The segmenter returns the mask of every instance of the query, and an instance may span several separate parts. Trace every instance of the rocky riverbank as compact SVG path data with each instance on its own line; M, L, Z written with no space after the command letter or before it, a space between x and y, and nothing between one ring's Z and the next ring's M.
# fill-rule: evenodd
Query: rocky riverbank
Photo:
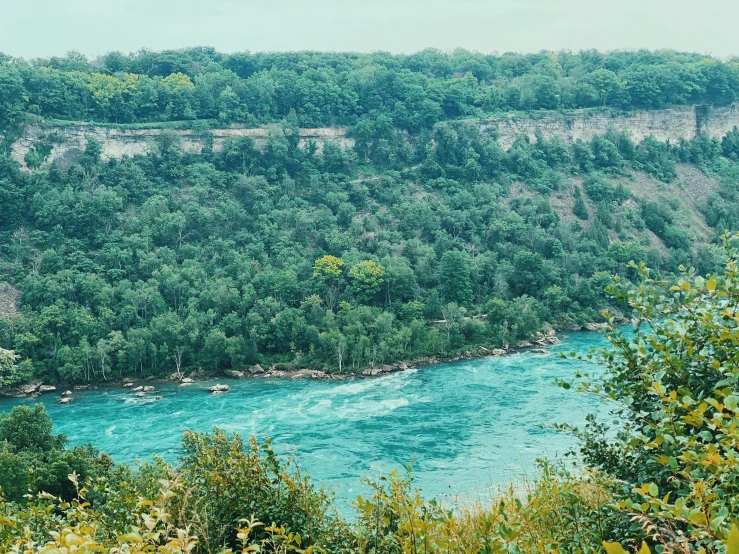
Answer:
M555 330L550 327L533 336L530 340L513 346L507 345L503 348L487 348L482 346L447 356L433 356L380 365L361 370L352 370L338 373L306 368L294 369L277 364L265 368L257 364L241 370L228 370L221 372L210 372L200 369L187 373L175 373L166 378L129 378L88 385L63 386L58 388L64 391L58 398L58 402L65 404L73 401L75 392L89 389L126 388L137 397L145 397L155 392L155 384L177 383L181 386L195 386L202 382L212 382L218 378L235 379L263 378L284 379L346 380L378 377L418 367L432 364L487 357L500 357L527 350L537 354L547 354L546 346L559 344L560 340ZM36 397L58 391L56 386L44 384L39 380L19 386L0 389L0 397L20 398L27 397ZM599 331L607 327L606 323L589 323L580 328L572 328L567 330ZM216 390L212 386L204 388L204 392L219 394L227 392L228 386L215 385L220 389ZM155 399L164 399L160 395Z

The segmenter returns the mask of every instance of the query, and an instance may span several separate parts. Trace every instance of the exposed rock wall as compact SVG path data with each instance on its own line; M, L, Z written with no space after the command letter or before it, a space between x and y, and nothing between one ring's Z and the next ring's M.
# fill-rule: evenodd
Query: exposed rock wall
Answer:
M159 145L158 139L166 134L176 136L181 150L191 153L198 153L212 140L213 151L219 151L226 140L241 137L252 137L257 147L263 146L266 142L272 127L252 128L235 127L200 131L194 130L164 130L155 128L145 129L125 129L86 124L81 124L58 126L32 124L26 126L22 135L13 145L11 154L14 159L25 166L24 159L30 148L39 141L44 141L54 146L47 161L58 160L63 167L76 163L86 147L88 138L94 138L102 145L102 159L119 159L125 156L143 155L158 151ZM304 146L313 140L320 150L325 142L332 142L346 148L354 146L354 141L347 137L347 129L343 127L329 127L331 128L300 129L300 144Z
M19 291L16 289L5 283L0 283L0 318L9 318L18 313L18 303Z
M568 114L553 112L528 116L517 114L474 121L484 130L497 130L501 146L508 149L519 135L529 135L533 140L537 131L547 138L558 136L568 143L580 139L587 141L612 129L626 132L637 142L651 135L661 141L675 142L682 138L691 139L699 130L713 137L721 137L734 127L739 125L739 104L724 107L688 106L661 110L622 112L610 111L584 111ZM270 127L248 129L235 127L204 131L186 130L164 131L160 129L124 129L86 124L68 125L56 127L45 125L33 124L27 126L23 134L13 145L12 156L23 165L25 155L34 143L43 140L53 142L54 146L48 161L57 160L63 165L74 163L84 150L88 137L94 137L102 144L104 159L140 155L157 151L157 138L168 132L178 137L181 148L188 152L200 152L212 137L213 149L218 151L226 139L247 136L252 137L258 146L265 144L270 132ZM354 141L347 136L347 129L342 127L300 129L300 142L304 145L313 140L320 148L328 141L346 148L354 146Z
M482 129L497 129L500 143L506 149L510 147L518 136L527 135L533 139L538 130L546 139L557 135L568 143L578 139L589 141L595 136L604 134L610 129L627 132L636 143L651 135L659 141L676 143L680 138L691 139L700 131L717 138L722 137L735 126L739 126L739 104L724 107L688 106L660 110L624 112L593 111L570 114L551 112L538 117L524 117L513 115L508 118L496 118L480 121Z

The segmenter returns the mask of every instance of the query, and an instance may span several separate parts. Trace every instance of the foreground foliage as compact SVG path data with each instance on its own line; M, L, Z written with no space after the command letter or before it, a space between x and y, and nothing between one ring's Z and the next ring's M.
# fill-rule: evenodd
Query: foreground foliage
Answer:
M183 440L184 454L181 466L175 469L160 462L142 467L135 475L120 467L81 486L77 474L69 475L75 492L69 500L43 493L16 503L0 502L0 552L93 552L235 552L314 553L497 552L580 552L599 542L603 529L588 526L599 519L609 497L597 480L576 479L565 472L546 466L539 481L529 484L526 494L511 489L501 492L491 508L480 505L460 508L458 513L435 502L424 501L408 475L393 474L371 485L372 495L357 500L357 522L349 525L335 511L329 495L311 485L306 477L277 460L268 443L259 448L254 442L245 449L239 438L216 432L204 435L188 433Z

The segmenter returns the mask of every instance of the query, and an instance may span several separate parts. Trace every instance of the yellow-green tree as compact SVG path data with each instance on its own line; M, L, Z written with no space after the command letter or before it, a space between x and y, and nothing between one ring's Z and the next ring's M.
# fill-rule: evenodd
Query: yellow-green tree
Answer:
M19 381L20 377L16 363L19 359L19 356L13 351L0 348L0 387L11 385Z
M348 274L351 280L352 286L358 298L368 302L373 299L378 292L384 280L385 268L381 265L371 260L365 260L353 265Z
M314 263L314 276L325 281L333 281L337 280L342 276L343 270L344 262L341 258L330 255L326 255L318 259Z
M319 282L319 286L322 290L324 300L327 307L331 310L335 308L339 295L339 286L343 273L344 262L341 258L330 255L326 255L318 259L314 263L314 270L313 275Z

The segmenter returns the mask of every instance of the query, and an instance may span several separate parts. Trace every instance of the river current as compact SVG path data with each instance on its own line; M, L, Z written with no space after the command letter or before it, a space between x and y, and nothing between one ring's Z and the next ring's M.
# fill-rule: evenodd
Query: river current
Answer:
M608 410L593 397L555 386L554 379L572 377L577 369L595 369L591 364L557 358L557 352L584 351L605 344L598 333L572 333L558 346L548 347L549 355L523 352L500 358L486 358L438 364L372 379L337 381L271 379L221 380L232 387L228 393L215 396L204 390L208 384L198 383L188 387L157 384L155 393L165 396L165 400L137 399L122 389L76 392L73 404L57 405L54 394L41 397L54 421L54 431L66 434L72 444L91 443L121 462L145 461L155 453L176 464L183 430L207 431L215 426L247 436L270 437L280 452L293 454L300 466L318 481L334 488L340 501L352 499L365 490L359 481L363 476L374 478L414 461L414 476L425 495L477 500L503 483L516 482L535 473L535 459L561 457L575 446L573 439L546 426L556 423L583 424L586 414ZM33 404L40 399L0 400L0 413L20 404Z

